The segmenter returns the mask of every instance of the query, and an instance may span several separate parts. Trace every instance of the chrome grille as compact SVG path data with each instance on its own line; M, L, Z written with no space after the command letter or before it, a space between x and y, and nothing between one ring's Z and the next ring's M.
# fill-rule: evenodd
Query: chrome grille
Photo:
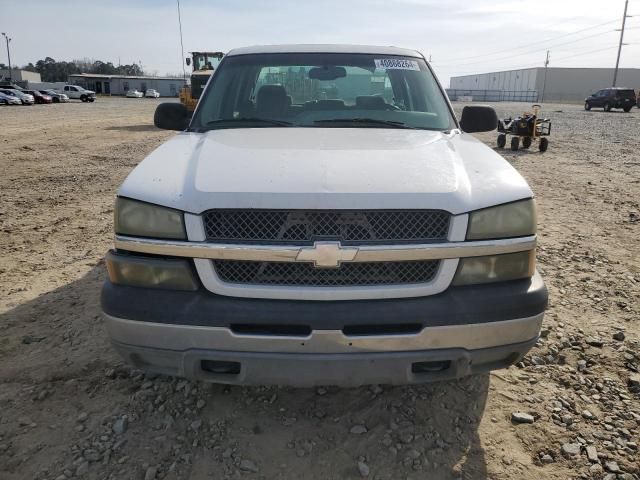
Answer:
M306 245L318 240L340 240L344 245L373 244L422 243L446 240L449 228L450 214L446 212L437 210L275 210L253 209L249 210L229 209L208 210L203 215L206 237L208 242L288 244Z
M221 260L214 260L213 265L222 282L237 284L284 286L309 286L316 287L339 286L367 286L421 284L427 283L434 279L440 264L439 260L423 261L393 262L365 262L343 263L339 268L316 268L312 263L290 262L264 262Z

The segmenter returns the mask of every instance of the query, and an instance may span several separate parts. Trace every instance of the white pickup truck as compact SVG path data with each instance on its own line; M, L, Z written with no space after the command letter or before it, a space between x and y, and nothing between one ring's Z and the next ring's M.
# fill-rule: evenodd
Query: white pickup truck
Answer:
M78 99L84 102L94 102L96 98L96 93L93 91L84 89L83 87L76 85L65 85L57 91L66 95L67 95L69 99Z
M514 364L536 343L547 304L547 290L535 267L536 213L532 190L506 160L468 133L495 130L498 118L491 107L466 105L459 121L424 56L414 51L390 47L285 45L235 49L226 55L211 78L192 117L181 103L161 103L154 116L157 127L181 131L136 166L119 190L115 210L115 247L106 257L108 272L101 299L105 321L114 347L136 368L230 384L342 385L419 383L480 373Z

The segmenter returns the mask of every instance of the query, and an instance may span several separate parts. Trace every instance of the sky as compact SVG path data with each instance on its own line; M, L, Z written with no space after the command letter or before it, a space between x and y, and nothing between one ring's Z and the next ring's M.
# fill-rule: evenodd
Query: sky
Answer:
M615 65L624 0L305 0L180 0L185 56L192 50L227 51L235 47L260 44L303 43L337 43L391 45L419 50L429 59L445 87L451 76L504 70L543 65L547 49L551 50L549 67L611 67ZM10 35L12 64L23 65L49 56L57 60L91 58L125 64L140 62L148 74L181 74L184 63L181 53L176 0L113 0L98 2L81 2L70 0L22 0L18 8L9 0L0 0L0 30ZM620 66L640 68L640 0L629 0L627 28ZM7 63L6 49L3 41L0 50L0 62Z

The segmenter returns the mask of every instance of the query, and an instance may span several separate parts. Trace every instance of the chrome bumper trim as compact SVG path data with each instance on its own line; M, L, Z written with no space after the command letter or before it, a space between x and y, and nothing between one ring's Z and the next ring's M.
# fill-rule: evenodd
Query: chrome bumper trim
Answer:
M347 336L340 330L313 330L309 336L277 336L239 335L224 327L193 326L132 321L103 314L111 339L122 344L179 351L199 349L246 352L311 353L395 352L453 348L463 348L469 350L487 348L523 342L536 337L539 333L544 313L531 317L486 323L428 327L415 334Z
M116 235L115 240L115 248L135 252L171 256L208 259L279 262L296 262L301 252L310 247L292 246L226 244L150 239ZM350 262L370 262L436 260L504 254L530 250L536 247L536 236L482 241L459 241L440 243L413 245L363 245L352 248L357 251Z

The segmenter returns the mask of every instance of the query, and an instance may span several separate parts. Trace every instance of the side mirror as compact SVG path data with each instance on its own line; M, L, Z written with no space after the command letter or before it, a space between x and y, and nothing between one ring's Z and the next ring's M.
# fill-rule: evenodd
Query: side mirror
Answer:
M186 61L186 65L189 66L191 65L191 58L188 57L184 60Z
M467 133L494 131L498 125L498 118L496 112L492 107L480 105L475 106L465 106L463 109L460 124L462 130Z
M181 103L168 102L166 103L162 103L156 108L154 116L154 125L161 129L183 131L189 126L190 115L185 105Z

